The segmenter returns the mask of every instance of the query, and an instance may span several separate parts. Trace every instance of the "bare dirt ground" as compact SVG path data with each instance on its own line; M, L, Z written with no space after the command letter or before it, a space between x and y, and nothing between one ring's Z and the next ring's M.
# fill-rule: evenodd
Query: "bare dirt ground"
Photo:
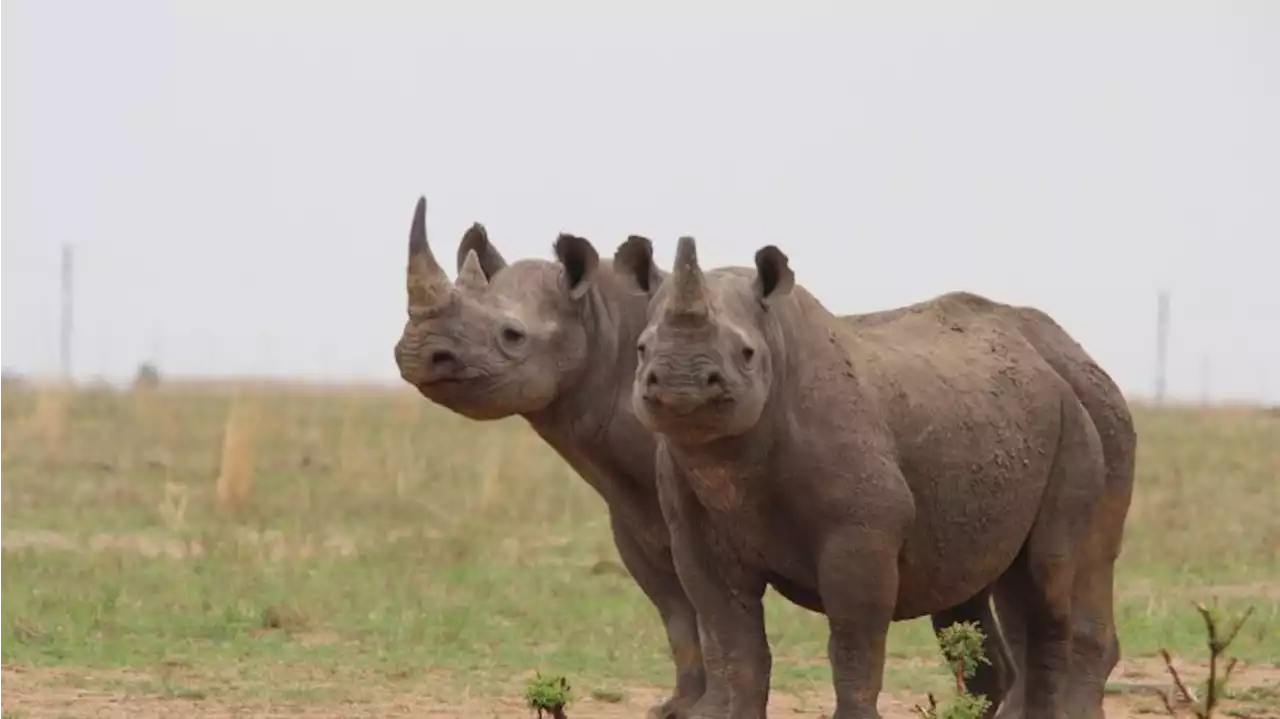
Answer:
M214 697L152 696L127 689L81 688L89 685L127 685L129 680L146 680L143 674L119 672L73 672L63 669L31 669L5 666L3 670L3 705L5 716L56 719L67 717L88 717L142 719L181 717L220 719L224 717L430 717L434 719L460 719L525 717L533 715L512 693L512 698L466 697L446 703L433 697L389 689L374 701L346 702L338 700L314 702L230 701ZM1141 660L1122 663L1113 676L1114 693L1106 698L1106 715L1111 719L1164 714L1154 690L1167 688L1168 682L1158 662ZM1233 682L1238 696L1257 696L1225 703L1226 713L1239 718L1280 719L1280 667L1248 666L1237 668ZM572 703L568 715L576 719L618 719L644 716L645 709L658 701L662 690L651 687L632 687L623 702L610 703L588 698ZM829 696L798 696L774 692L770 701L770 716L818 719L831 709ZM884 695L879 706L884 719L915 719L913 708L922 698Z

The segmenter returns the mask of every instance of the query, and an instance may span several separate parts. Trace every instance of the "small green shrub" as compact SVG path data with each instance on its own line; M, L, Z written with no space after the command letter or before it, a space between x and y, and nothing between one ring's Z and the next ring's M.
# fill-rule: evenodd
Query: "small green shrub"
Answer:
M565 677L561 676L553 676L543 677L540 672L527 682L524 695L529 708L535 710L539 719L547 715L553 719L566 719L565 709L571 700L571 689Z
M956 688L956 697L940 706L932 694L928 694L929 708L916 706L915 711L924 719L981 719L991 706L990 701L983 695L972 695L965 690L964 680L974 676L980 664L990 664L984 649L985 636L976 622L960 622L951 625L939 633L939 642L945 659L954 677Z
M1223 619L1216 609L1196 602L1195 607L1204 621L1207 636L1208 660L1208 677L1199 685L1199 692L1192 691L1175 668L1170 653L1164 648L1159 650L1174 684L1175 692L1157 692L1168 714L1175 718L1181 716L1177 704L1181 704L1189 714L1197 719L1210 719L1220 699L1227 694L1227 684L1237 663L1236 658L1230 658L1223 668L1219 666L1223 656L1253 611L1252 606L1231 619L1225 632L1221 631L1219 627Z

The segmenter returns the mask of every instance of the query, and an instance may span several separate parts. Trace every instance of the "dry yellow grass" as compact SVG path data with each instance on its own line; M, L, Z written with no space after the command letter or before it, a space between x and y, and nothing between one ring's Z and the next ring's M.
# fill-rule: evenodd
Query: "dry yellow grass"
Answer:
M34 419L34 425L46 452L51 455L57 452L65 436L70 389L60 381L41 385L37 391Z
M216 485L216 499L219 509L225 512L241 512L248 506L254 475L254 454L253 437L255 418L252 408L242 397L235 397L233 401L224 426L223 441L219 472Z

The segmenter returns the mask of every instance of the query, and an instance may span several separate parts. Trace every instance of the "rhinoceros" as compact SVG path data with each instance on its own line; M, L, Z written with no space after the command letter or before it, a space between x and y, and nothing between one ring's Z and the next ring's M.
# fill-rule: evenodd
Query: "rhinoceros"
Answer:
M670 698L649 712L652 717L677 717L703 693L704 675L696 615L675 574L653 478L654 438L636 419L629 402L635 340L645 322L647 295L633 290L638 277L632 274L624 285L612 270L621 257L633 273L646 265L652 273L639 279L641 287L657 288L664 274L653 264L651 242L633 235L618 247L613 262L602 262L591 242L565 233L554 241L555 261L523 258L508 265L478 222L465 233L458 247L457 284L450 282L430 250L425 225L426 199L419 199L411 225L407 280L409 317L394 352L401 377L430 400L467 418L485 421L519 414L606 501L613 538L621 561L663 620L676 673L676 685Z
M796 282L786 255L773 245L756 252L754 268L724 268L702 273L692 237L679 240L674 270L651 295L647 326L639 337L632 400L637 417L659 437L656 459L658 490L677 574L698 615L707 685L688 717L745 719L765 716L772 660L763 624L762 594L769 585L793 602L827 616L837 719L876 717L890 622L946 611L996 593L1004 624L1018 623L1016 656L1025 670L1019 693L1028 717L1100 716L1103 685L1118 656L1111 600L1113 571L1132 485L1133 428L1123 401L1104 389L1113 384L1082 352L1049 362L1041 352L1062 339L1043 326L1047 316L1003 306L971 293L955 293L860 321L836 317ZM1075 388L1102 387L1089 401L1102 421L1096 422ZM621 276L649 277L647 267ZM1106 447L1116 450L1113 472Z
M458 282L451 285L430 249L425 224L426 201L419 199L411 226L408 281L409 319L396 346L396 361L403 378L430 400L471 419L488 420L519 414L606 500L616 547L624 564L664 622L676 671L676 686L671 698L651 711L650 716L677 718L702 695L705 679L694 611L675 575L653 478L654 438L636 419L629 402L635 342L644 324L647 303L666 275L654 263L650 241L634 235L619 246L612 261L601 261L590 241L564 234L555 241L556 261L529 259L507 264L478 222L465 233L457 249ZM987 653L993 665L981 667L969 686L997 700L1012 685L1014 698L1020 695L1014 668L983 596L933 616L936 629L964 619L980 622L987 635ZM1073 368L1093 366L1086 354L1054 324L1029 315L1025 322L1047 338L1042 341ZM849 322L877 323L899 311L849 317ZM1017 621L1007 635L1015 658L1021 658ZM1001 618L1018 607L997 598ZM626 267L627 278L617 277L618 266Z

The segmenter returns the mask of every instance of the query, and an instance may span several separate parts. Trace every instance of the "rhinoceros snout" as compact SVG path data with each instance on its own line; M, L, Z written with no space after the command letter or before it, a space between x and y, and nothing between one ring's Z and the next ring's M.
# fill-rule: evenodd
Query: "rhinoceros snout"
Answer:
M688 414L710 403L724 400L730 396L722 372L710 368L689 372L675 372L661 368L653 368L646 372L642 398L651 408L664 410L679 414Z
M456 353L447 348L412 346L403 342L396 346L396 361L402 377L407 382L416 386L428 385L437 382L456 378L462 374L464 365Z

